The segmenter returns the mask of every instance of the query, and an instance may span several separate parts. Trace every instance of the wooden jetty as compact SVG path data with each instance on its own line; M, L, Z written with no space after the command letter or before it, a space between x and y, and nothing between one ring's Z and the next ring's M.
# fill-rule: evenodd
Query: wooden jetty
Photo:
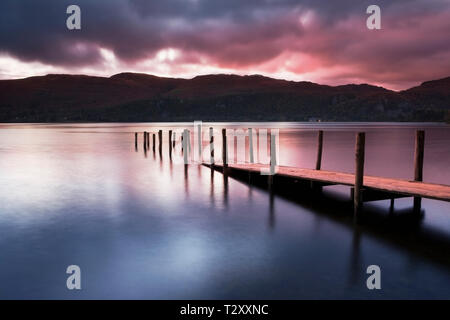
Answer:
M323 131L318 132L317 156L315 169L308 169L276 165L276 155L273 155L275 148L275 140L271 134L270 144L271 156L270 165L250 163L242 164L229 164L227 154L227 141L226 130L222 129L222 163L215 163L212 155L210 163L203 163L203 165L222 172L230 177L234 174L246 174L249 178L253 175L261 175L261 172L272 172L267 177L268 188L272 192L274 181L279 180L295 182L304 182L314 190L321 190L322 186L337 185L351 186L351 198L354 204L354 211L355 217L360 211L364 202L390 199L392 207L395 198L414 197L414 212L420 212L422 198L446 201L450 201L450 186L423 182L424 137L425 133L421 130L416 131L416 138L414 158L414 181L399 179L364 175L365 143L365 132L356 133L355 154L355 173L349 173L321 170L321 166L323 142ZM252 146L249 142L250 159L253 160L253 153ZM249 137L252 132L249 128Z
M355 173L349 173L321 170L323 139L323 131L318 131L317 148L317 156L315 169L300 168L277 165L276 155L275 140L273 133L270 134L270 163L266 165L254 163L252 129L248 129L249 143L249 155L250 163L240 164L230 164L228 158L226 129L222 129L222 162L217 163L214 158L214 140L213 131L211 127L209 131L210 145L210 162L203 165L222 172L225 176L246 175L250 178L256 175L260 176L263 171L267 177L267 186L271 192L278 186L277 182L281 180L280 184L288 181L303 186L309 186L312 191L321 191L323 186L336 185L351 186L350 195L354 205L354 211L355 217L361 210L364 202L390 199L392 208L395 198L414 197L414 211L420 212L422 198L446 201L450 201L450 186L446 185L423 182L423 173L425 132L421 130L416 131L414 159L414 180L408 180L364 175L365 143L365 132L356 133L355 154ZM188 153L190 153L190 130L184 129L181 136L183 155L185 166L188 162ZM150 148L150 133L144 132L144 149ZM175 145L172 139L172 130L169 130L169 155ZM158 130L158 135L160 155L162 148L162 130ZM154 153L156 144L155 133L152 133ZM135 147L137 147L137 133L135 133Z

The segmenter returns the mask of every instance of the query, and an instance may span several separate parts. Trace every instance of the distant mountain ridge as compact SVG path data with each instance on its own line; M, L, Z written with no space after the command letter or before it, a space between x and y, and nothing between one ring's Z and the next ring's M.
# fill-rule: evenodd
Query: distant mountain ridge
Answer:
M218 74L197 76L191 79L167 78L137 73L119 73L108 78L80 75L61 75L53 74L14 80L0 80L0 122L69 122L114 121L120 122L131 121L189 121L193 120L214 121L307 121L313 119L320 119L324 121L450 121L450 77L425 82L418 86L398 92L367 84L331 86L307 82L299 82L275 79L258 75L243 76Z

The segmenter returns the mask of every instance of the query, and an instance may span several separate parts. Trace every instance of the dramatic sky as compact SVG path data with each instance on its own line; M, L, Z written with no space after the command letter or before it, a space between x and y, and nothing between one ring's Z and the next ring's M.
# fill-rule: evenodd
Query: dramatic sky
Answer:
M278 78L312 81L325 84L370 83L398 90L419 84L423 81L450 76L450 0L213 0L0 0L0 79L19 78L50 73L71 73L107 76L126 71L151 73L162 76L187 77L210 73L261 74ZM371 3L381 6L382 30L368 30L366 26L366 9ZM81 7L81 30L70 31L66 27L66 7L74 3Z

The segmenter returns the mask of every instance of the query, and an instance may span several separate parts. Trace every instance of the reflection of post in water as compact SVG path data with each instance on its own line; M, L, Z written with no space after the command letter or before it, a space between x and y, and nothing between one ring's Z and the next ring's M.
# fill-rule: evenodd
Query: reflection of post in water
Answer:
M270 171L268 177L269 204L269 226L272 230L273 229L275 225L274 202L274 181L275 167L277 166L276 155L276 147L275 143L276 143L274 134L271 130L270 137Z
M361 278L361 273L363 269L361 261L360 247L361 237L361 231L359 226L355 223L353 231L352 247L351 252L350 258L349 281L349 285L359 285Z
M272 188L271 187L269 194L269 227L270 229L274 229L275 225L275 221L274 202L274 193Z
M227 174L223 174L224 188L224 206L227 210L228 208L228 176Z
M189 191L188 174L188 164L184 164L184 175L185 189L185 193L187 197L189 195Z
M214 170L211 170L210 173L211 182L210 185L210 199L211 205L213 208L215 204L214 189Z
M390 200L389 214L392 215L394 214L394 209L395 199L393 198L391 199Z

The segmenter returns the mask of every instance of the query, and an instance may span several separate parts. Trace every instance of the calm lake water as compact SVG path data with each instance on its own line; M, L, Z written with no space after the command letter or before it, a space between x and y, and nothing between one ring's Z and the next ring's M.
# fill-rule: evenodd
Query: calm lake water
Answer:
M318 201L300 192L294 198L276 194L271 198L267 191L230 178L225 182L222 174L194 164L185 172L184 165L175 159L180 155L180 144L175 147L173 161L169 160L165 130L162 158L151 150L144 152L140 134L137 151L134 146L134 132L173 128L192 128L192 124L68 124L0 125L0 298L65 299L173 299L293 299L316 298L450 298L450 203L423 199L423 218L411 215L412 198L396 199L394 212L389 212L389 200L366 204L367 215L377 217L376 222L354 225L347 202L349 198L349 187L325 187L323 200ZM218 128L280 127L280 164L311 168L315 165L317 129L325 129L322 169L353 172L355 131L366 131L366 174L413 179L414 130L422 127L426 130L424 181L450 185L450 127L445 125L413 124L298 124L291 123L248 124L214 124ZM69 291L66 287L68 265L79 265L82 273L82 291ZM368 290L366 268L373 264L381 266L381 290Z

